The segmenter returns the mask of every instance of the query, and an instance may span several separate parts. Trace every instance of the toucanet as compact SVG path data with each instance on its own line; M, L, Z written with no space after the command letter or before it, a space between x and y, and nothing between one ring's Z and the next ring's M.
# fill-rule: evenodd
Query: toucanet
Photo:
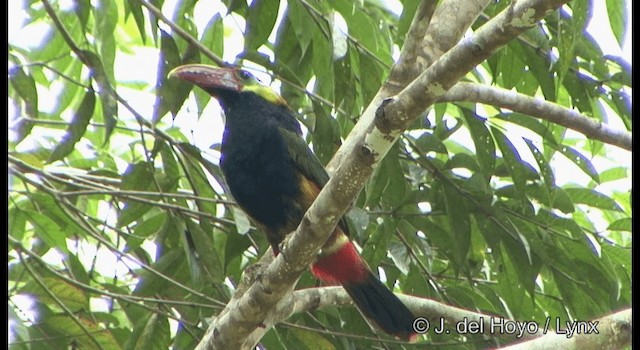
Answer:
M327 172L303 139L300 124L284 99L269 87L262 84L249 72L235 67L216 67L194 64L177 67L168 75L190 82L202 89L218 100L226 116L224 133L222 138L220 166L233 197L260 230L265 233L275 255L279 255L279 245L287 235L296 229L305 213L329 179ZM348 227L343 217L311 266L312 273L323 282L342 285L362 313L384 331L401 339L414 340L416 335L412 327L414 316L408 309L376 276L361 257L348 237Z

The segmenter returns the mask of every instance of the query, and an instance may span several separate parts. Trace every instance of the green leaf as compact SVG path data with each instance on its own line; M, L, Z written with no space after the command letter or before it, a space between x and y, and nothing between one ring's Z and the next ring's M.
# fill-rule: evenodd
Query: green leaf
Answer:
M99 51L100 58L103 64L103 68L110 82L114 82L114 68L116 49L114 32L118 22L118 13L117 2L106 0L99 0L97 6L93 6L93 13L95 20L95 25L93 35L96 40Z
M627 13L626 0L606 0L606 4L607 12L611 29L618 42L619 46L622 47L624 42L628 25L627 21L628 17Z
M187 143L178 145L182 153L178 156L182 159L183 168L193 192L198 196L196 203L200 211L216 216L217 211L216 204L199 198L208 198L210 199L219 197L212 187L200 164L207 166L200 154L199 150L193 146ZM224 183L219 173L219 168L207 167L209 171L216 179L220 183Z
M10 207L8 214L8 235L17 240L22 240L24 236L26 222L28 218L26 213L17 206L12 206L14 207Z
M266 42L276 22L279 5L279 0L254 0L249 7L246 18L245 45L245 51L256 50Z
M524 167L523 162L518 152L506 136L496 128L492 126L492 132L500 150L508 171L521 198L525 198L525 188L527 173L527 171Z
M154 174L153 164L144 162L137 162L129 165L122 177L120 189L124 191L147 191L153 188L154 182L149 180L154 178ZM117 227L125 226L134 221L141 219L142 215L152 209L151 205L144 203L137 202L133 200L126 200L125 205L118 218Z
M179 79L168 79L167 74L174 68L182 64L182 60L176 43L172 36L163 30L160 30L161 35L160 56L157 73L156 98L156 102L152 118L152 123L157 123L167 112L171 112L174 117L176 115L192 88L192 84L186 82Z
M485 120L481 120L479 116L465 108L461 108L464 117L475 146L478 161L485 179L490 179L495 168L496 158L496 150L493 138L490 133L485 124Z
M389 167L387 162L385 161L386 157L385 157L376 168L371 176L365 186L365 190L366 200L365 206L373 207L377 206L381 196L383 195L384 189L386 187L389 180Z
M447 182L443 182L444 196L445 206L447 214L447 218L452 232L454 248L453 252L454 262L456 266L456 271L461 271L462 267L466 260L466 257L470 247L471 229L471 223L469 213L463 197L453 185Z
M32 293L40 300L38 301L51 305L58 305L56 301L51 297L49 293L50 292L69 309L72 311L88 310L89 306L89 301L88 296L84 294L83 290L60 279L51 277L40 278L42 283L49 291L48 292L39 284L35 281L31 281L24 287L23 291L27 293Z
M503 87L507 89L511 89L521 81L523 73L525 70L525 64L514 50L510 49L510 45L508 45L502 49L498 66Z
M575 211L574 204L569 196L566 191L559 187L556 187L552 189L551 206L560 210L564 213L567 214L571 213Z
M290 331L297 339L300 345L299 349L303 350L305 349L332 350L336 349L332 343L322 336L319 333L303 329L292 328Z
M396 267L405 275L409 273L410 263L411 265L411 260L408 249L403 243L397 242L390 242L388 249L389 253Z
M88 91L80 104L69 125L65 134L53 150L47 162L50 163L62 159L68 155L73 151L76 144L83 136L92 117L95 107L95 95L93 91Z
M143 243L145 238L157 233L162 227L164 223L167 216L165 213L161 213L146 219L140 222L134 227L132 235L127 237L127 247L128 251L132 251L136 249Z
M33 226L35 231L36 237L40 238L47 245L52 248L58 248L65 252L67 251L66 238L65 233L58 224L49 217L38 212L30 210L25 210L29 221Z
M402 13L398 22L398 32L395 38L397 44L402 48L407 33L415 15L418 5L421 1L413 0L404 0L403 3Z
M44 320L50 331L55 331L59 332L67 337L67 344L74 344L79 349L96 349L96 341L104 349L109 349L118 350L122 348L111 331L106 329L98 323L82 318L77 318L84 328L82 328L72 319L66 315L48 317ZM85 332L89 332L91 336L87 336Z
M424 152L424 154L431 151L442 154L448 154L448 151L446 147L443 142L432 133L424 132L418 138L414 140L420 150ZM409 137L413 139L410 135L405 135L405 137Z
M38 119L39 115L38 104L38 96L34 78L26 73L20 66L13 66L9 72L9 77L10 85L17 93L24 103L26 115L32 119ZM13 128L17 134L17 142L21 141L30 133L34 123L23 119L20 119L13 127Z
M102 114L105 125L106 123L104 145L108 142L115 127L117 122L116 117L118 115L117 106L116 93L111 84L105 70L101 58L94 53L90 51L85 50L82 52L88 63L91 69L92 76L98 86L99 96L102 107Z
M224 257L220 257L214 247L214 243L212 237L211 232L208 233L204 231L195 223L191 220L186 220L186 227L194 242L196 243L194 247L197 253L198 260L201 262L201 266L203 269L207 276L206 281L222 282L225 277L225 273L222 262Z
M203 31L202 38L200 39L201 43L219 57L223 57L224 49L224 25L220 14L214 14L205 27ZM209 64L216 64L211 59L204 55L202 63ZM205 95L209 96L208 94Z
M381 224L377 226L371 234L363 247L362 255L368 263L374 266L378 266L387 253L387 248L397 226L397 220L393 218L389 218L384 220Z
M563 145L556 148L556 150L563 154L566 157L575 164L585 173L591 177L596 183L600 183L599 175L597 171L588 158L583 155L571 147Z
M302 53L297 57L301 60L304 56L315 33L318 29L316 22L311 17L311 16L301 3L297 1L287 2L287 17L295 34L295 38L299 44Z
M555 138L552 132L542 123L537 119L530 116L525 115L517 113L503 113L495 116L495 118L502 120L504 120L531 130L532 131L543 137L544 141L552 145L557 145L558 143Z
M140 34L143 43L147 42L146 41L145 21L144 16L142 9L142 4L138 1L132 0L128 0L125 4L125 9L128 9L133 16Z
M614 231L623 231L632 232L632 219L630 218L622 218L624 219L619 219L613 222L608 226L607 230Z
M397 141L389 152L388 152L383 161L387 163L387 172L388 180L382 194L381 201L383 208L393 211L399 207L403 202L407 193L407 185L401 165L398 158L398 145Z
M332 100L336 97L333 96L334 88L334 78L332 48L332 44L328 37L324 35L325 31L317 30L314 35L312 43L313 56L312 59L313 69L316 77L316 81L314 87L314 92L319 95L328 99Z
M185 260L185 256L182 250L178 249L167 250L151 267L156 271L144 270L140 273L139 281L135 288L133 294L140 296L151 296L165 292L170 282L164 277L169 277L174 278L176 273L182 266ZM178 236L171 220L166 220L162 230L167 230L166 234Z
M600 173L599 176L601 183L605 183L607 182L614 181L627 178L629 169L627 167L619 166L621 167L616 167L608 169Z
M171 342L171 338L169 324L167 318L156 313L150 313L135 324L131 335L125 344L124 349L131 350L148 350L168 348Z
M311 136L313 145L314 152L322 164L326 164L330 160L341 143L339 130L337 122L322 106L321 104L314 102L313 104L313 108L315 116L315 125Z
M500 250L506 253L500 254L500 259L497 268L498 274L497 279L501 297L509 307L509 308L517 319L520 312L525 299L525 288L522 288L520 276L521 270L517 262L513 260L512 255L508 253L510 248L503 242L500 246Z
M244 211L233 205L232 209L234 221L236 225L236 229L239 234L245 234L249 231L251 227L251 223Z
M614 200L603 194L599 192L592 189L582 188L565 188L564 190L571 198L574 203L580 204L584 204L592 207L601 209L606 210L612 210L621 212L625 212Z
M86 32L87 24L90 12L92 8L90 0L75 0L73 8L75 13L80 21L82 28L82 30Z

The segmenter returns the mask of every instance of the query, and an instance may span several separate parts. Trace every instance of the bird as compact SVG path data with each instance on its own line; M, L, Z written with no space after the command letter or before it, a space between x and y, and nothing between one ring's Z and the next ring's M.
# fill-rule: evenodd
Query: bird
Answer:
M292 110L284 99L270 87L263 84L249 71L235 66L218 67L200 64L189 64L176 67L167 76L189 82L204 90L218 101L225 115L225 124L221 146L220 167L233 198L239 206L265 235L275 255L280 254L280 245L288 234L296 230L305 213L329 179L328 173L302 137L302 129ZM417 334L413 329L414 315L378 278L360 256L354 244L348 237L349 231L346 221L343 216L311 266L312 274L325 283L342 285L362 314L385 332L400 339L415 341Z

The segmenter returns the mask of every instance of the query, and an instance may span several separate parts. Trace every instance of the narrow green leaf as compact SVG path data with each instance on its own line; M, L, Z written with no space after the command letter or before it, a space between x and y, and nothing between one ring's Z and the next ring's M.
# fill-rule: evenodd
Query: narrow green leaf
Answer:
M492 127L492 131L497 144L500 149L503 158L508 171L521 198L525 198L525 188L527 172L524 167L523 162L518 152L506 136L496 128Z
M551 206L558 209L564 213L567 214L571 213L575 211L574 204L569 196L565 190L559 187L556 187L552 189Z
M88 310L89 304L88 296L79 288L67 283L60 279L49 277L45 277L40 279L41 281L51 293L55 295L66 307L73 311ZM34 294L42 302L49 304L57 305L57 302L51 297L49 293L45 290L36 281L32 281L24 287L23 291L25 292Z
M67 344L74 344L80 349L94 349L97 347L96 342L104 349L109 349L118 350L122 348L112 332L106 329L101 325L93 321L82 318L77 318L83 326L83 329L70 317L66 315L55 315L44 320L50 331L59 333L67 336ZM91 333L90 337L85 335L85 331Z
M534 144L531 140L525 138L524 140L527 145L531 151L537 163L545 183L550 193L555 184L555 179L553 171L542 153Z
M124 349L131 350L149 350L165 348L169 347L171 339L169 324L167 318L156 313L149 313L148 315L141 319L135 324L131 335L125 344Z
M168 79L167 76L172 69L182 64L180 53L175 41L172 36L163 30L160 30L161 35L160 56L157 73L156 98L152 119L153 123L157 123L167 112L171 112L175 116L187 97L193 85L178 79Z
M381 199L381 203L384 209L393 211L399 207L403 202L407 193L407 184L398 156L398 143L396 143L386 155L384 161L388 164L387 172L388 180L383 192Z
M628 174L629 168L621 166L620 167L616 167L608 169L600 173L599 176L601 183L604 183L628 178Z
M297 1L287 2L287 17L291 24L292 29L296 33L295 37L301 49L301 53L298 59L302 59L305 55L315 33L319 29L311 17L308 12L300 2Z
M217 193L213 190L212 186L204 172L200 166L196 161L199 160L186 156L182 156L183 162L185 166L184 170L190 185L196 195L200 198L216 198L218 197ZM204 201L196 198L196 203L200 211L214 215L217 213L216 204L209 201Z
M630 218L622 218L624 219L619 219L613 222L608 226L607 230L616 231L623 231L632 232L632 219Z
M106 0L99 0L97 6L92 7L95 20L95 25L93 35L99 50L100 59L109 82L115 83L114 68L116 48L114 32L118 22L118 11L117 2Z
M469 213L464 199L455 187L447 182L443 182L445 207L447 212L447 218L452 231L454 248L453 255L455 259L456 271L460 272L465 262L470 245L471 231L471 223Z
M38 104L38 96L34 78L26 73L20 66L13 66L9 72L9 76L10 86L15 89L18 95L23 100L26 115L32 119L38 119L39 115ZM32 130L34 123L23 119L20 119L13 127L17 135L17 142L22 141Z
M225 273L223 267L222 257L217 254L211 234L204 231L195 223L191 220L186 220L186 227L193 240L198 259L206 275L206 281L222 282L225 277Z
M513 317L518 317L520 310L525 299L525 288L521 287L519 272L521 272L516 261L513 261L512 254L509 254L509 247L505 245L505 241L500 244L500 249L503 253L500 256L497 279L501 297L506 303L515 315Z
M254 0L248 8L248 14L246 18L245 45L245 51L256 50L266 42L276 22L279 5L279 0Z
M589 159L576 150L571 147L562 145L556 149L566 157L580 168L583 172L591 177L596 183L600 183L599 175L597 171Z
M145 162L131 163L124 173L121 182L120 189L124 191L147 191L153 188L153 184L154 170L152 164ZM132 222L138 220L147 212L152 209L152 205L131 200L127 200L123 209L118 217L117 226L118 227L126 226Z
M236 225L236 229L239 234L243 235L250 231L251 226L251 223L249 219L246 214L242 210L235 206L233 206L232 209L234 221Z
M65 233L57 223L49 217L38 212L30 210L25 210L29 222L34 226L36 237L40 239L51 248L58 248L66 252L67 250Z
M303 347L302 349L333 350L337 348L329 341L321 335L319 333L310 331L303 329L297 329L293 328L290 331L297 339Z
M314 87L314 92L328 99L333 100L334 84L333 58L332 56L331 43L328 37L324 35L323 31L319 30L315 32L312 43L313 56L312 59L313 69L316 76L316 81Z
M485 120L481 119L478 115L462 107L461 109L473 141L475 146L478 162L482 170L482 173L486 179L490 179L495 168L496 158L496 150L493 138L490 133L485 124Z
M397 242L390 242L388 249L389 253L396 267L404 274L408 274L411 262L411 260L408 249L403 243Z
M165 213L161 213L144 220L140 222L135 226L133 230L133 234L127 237L127 250L132 251L138 248L144 241L148 237L157 233L161 229L164 224L165 220L167 216Z
M380 199L389 180L389 167L386 161L385 162L386 156L380 163L378 167L376 168L365 186L366 206L373 207L377 206Z
M398 32L395 38L397 44L402 48L407 33L415 15L418 5L421 2L417 0L404 0L403 3L403 7L402 12L398 21Z
M87 91L84 97L72 119L65 133L60 142L54 148L47 161L49 163L62 159L68 155L73 151L76 144L83 136L92 117L95 107L95 95L93 91Z
M464 168L469 170L473 172L480 172L481 170L477 158L465 153L456 153L448 160L444 167L446 169Z
M521 81L525 67L525 64L514 50L511 49L509 44L500 51L501 53L498 68L503 87L507 89L511 89Z
M158 274L144 269L140 274L139 281L135 288L133 294L141 296L152 296L166 291L169 283L165 278L158 276ZM185 260L185 256L183 251L179 249L172 249L165 252L152 266L155 271L167 277L175 278L176 272L182 267ZM174 221L166 220L162 230L167 230L166 234L177 236L176 226L173 225Z
M73 8L77 16L80 21L83 31L86 32L87 23L92 6L91 5L90 0L75 0Z
M117 108L117 103L115 91L112 86L103 65L101 58L93 52L84 49L83 54L87 60L91 70L92 76L98 86L99 96L101 103L103 120L106 125L105 132L105 138L103 144L106 144L109 140L117 122L116 117L118 115Z
M138 1L131 0L127 0L126 7L128 4L128 9L133 16L140 34L143 43L146 43L145 19L142 9L142 4Z
M321 162L322 164L326 164L331 158L340 145L341 142L339 129L336 121L325 109L321 104L314 102L313 104L313 108L315 116L315 125L311 136L313 145L314 152Z
M381 224L377 226L371 234L363 247L362 255L365 260L373 266L378 266L382 260L386 257L388 245L392 238L397 227L397 220L393 218L389 218L384 220Z
M446 147L443 142L432 133L424 132L421 136L415 139L415 143L419 146L420 150L426 153L431 151L442 154L448 154L448 151ZM410 137L408 134L406 137Z
M582 188L564 188L565 192L569 195L574 203L580 204L584 204L592 207L601 209L606 210L612 210L622 212L624 211L614 200L603 194L597 191L592 189Z
M219 57L223 57L224 51L224 26L222 18L219 14L214 14L211 18L204 29L200 40L202 44L212 51L215 54ZM216 65L211 59L204 55L203 54L202 63ZM198 103L199 107L201 113L200 104L203 108L207 101L201 101ZM206 96L210 98L210 94L205 94Z
M27 214L17 206L14 206L9 208L8 215L8 235L17 240L22 240L24 236L26 221L27 223Z
M607 12L611 29L618 42L619 46L622 47L626 34L628 26L627 19L628 18L627 13L626 0L606 0L606 4Z

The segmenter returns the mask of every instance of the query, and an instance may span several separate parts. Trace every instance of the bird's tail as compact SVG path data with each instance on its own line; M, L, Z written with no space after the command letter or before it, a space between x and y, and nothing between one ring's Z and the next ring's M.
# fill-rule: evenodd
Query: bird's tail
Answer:
M418 336L413 328L414 316L402 302L377 278L360 257L351 242L345 242L335 253L323 256L311 266L314 275L324 282L341 284L346 291L354 301L359 310L369 319L375 322L378 327L384 331L399 338L412 341Z

